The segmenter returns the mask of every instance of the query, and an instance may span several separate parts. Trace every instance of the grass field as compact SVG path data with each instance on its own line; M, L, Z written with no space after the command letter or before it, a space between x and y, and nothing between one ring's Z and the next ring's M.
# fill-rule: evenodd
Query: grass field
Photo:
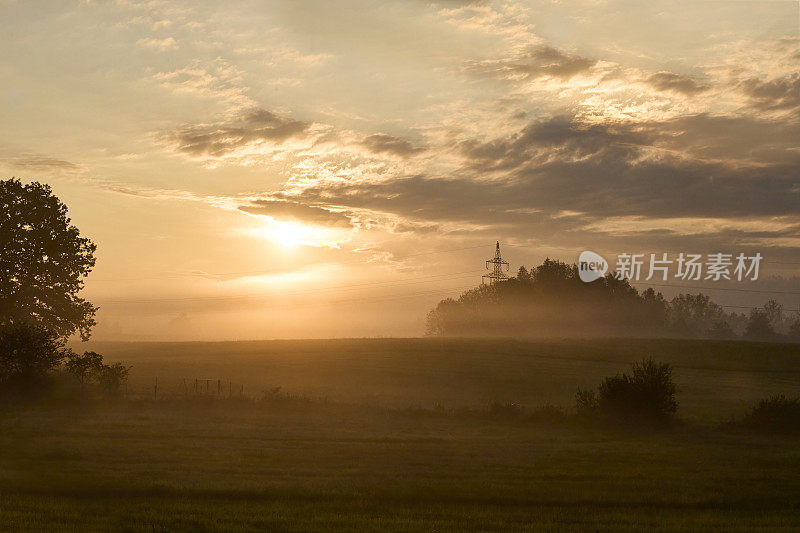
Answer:
M764 435L721 427L720 423L745 412L755 399L775 393L800 394L800 346L700 341L629 340L524 342L415 339L374 339L370 340L280 341L235 343L93 344L111 360L123 359L134 365L128 401L115 404L51 405L3 410L0 420L0 529L172 531L259 530L630 530L796 531L800 526L800 435ZM569 408L576 388L596 385L603 376L627 370L628 363L647 355L674 364L681 421L659 431L626 431L586 426L568 417L521 419L494 415L483 408L491 401L520 403L533 411L546 402ZM200 377L243 384L246 398L204 397L183 397L182 381ZM276 386L287 394L254 400ZM162 389L159 401L151 399L156 376Z
M800 345L720 341L642 340L543 341L419 339L346 339L211 343L92 343L88 345L112 360L124 360L133 365L129 395L136 398L151 398L156 377L162 397L183 397L183 379L192 393L194 378L211 379L211 392L216 394L217 380L221 380L226 395L228 381L243 387L245 394L255 398L278 386L288 393L328 398L332 401L398 407L432 407L438 404L445 407L482 406L494 401L515 402L531 408L547 403L571 407L577 387L595 387L603 377L628 370L630 363L649 356L674 364L683 418L715 421L740 413L756 400L776 391L800 395Z

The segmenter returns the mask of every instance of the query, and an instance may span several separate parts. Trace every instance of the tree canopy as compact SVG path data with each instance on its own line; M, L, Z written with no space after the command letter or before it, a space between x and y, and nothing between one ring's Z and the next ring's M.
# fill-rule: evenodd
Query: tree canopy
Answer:
M705 294L679 294L669 301L651 288L639 291L626 280L609 275L590 283L580 281L577 265L546 259L541 265L528 269L520 267L517 276L491 285L482 285L461 294L457 299L449 298L440 302L426 317L427 334L443 336L499 336L522 337L559 336L664 336L729 339L741 336L754 340L800 339L800 315L786 316L778 302L770 301L762 309L754 311L749 320L744 315L726 312Z
M53 193L48 185L35 182L24 184L14 178L0 181L0 325L29 322L65 338L78 331L83 339L87 340L94 325L97 308L77 295L83 287L83 281L94 266L96 245L87 238L82 237L67 215L67 207Z

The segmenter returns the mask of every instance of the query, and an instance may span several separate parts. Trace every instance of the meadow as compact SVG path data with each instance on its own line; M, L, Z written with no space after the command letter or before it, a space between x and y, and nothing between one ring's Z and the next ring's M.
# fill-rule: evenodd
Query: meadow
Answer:
M91 343L111 361L124 360L133 366L127 400L5 408L0 416L0 529L169 531L346 530L538 530L674 530L722 529L734 531L797 530L800 526L800 436L758 433L724 423L745 413L755 400L776 393L800 395L800 346L762 343L631 339L529 341L436 339L355 339L210 343ZM577 387L593 387L605 376L628 370L628 364L645 356L672 363L680 403L677 423L662 429L619 429L586 424L568 415ZM194 379L211 380L209 391L194 392ZM520 411L490 407L518 404Z

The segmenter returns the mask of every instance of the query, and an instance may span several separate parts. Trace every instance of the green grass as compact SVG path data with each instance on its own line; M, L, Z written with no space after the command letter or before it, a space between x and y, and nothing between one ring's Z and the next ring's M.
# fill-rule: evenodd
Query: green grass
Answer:
M344 339L340 340L300 340L214 343L90 343L90 347L112 360L124 360L133 365L130 390L133 397L152 398L154 380L158 378L161 396L181 397L185 378L191 390L195 378L212 378L211 392L216 392L216 379L244 386L245 394L258 397L274 386L291 393L330 398L334 401L403 407L411 406L431 407L437 404L447 407L483 406L492 401L515 402L531 408L547 403L571 407L576 389L594 387L606 376L629 370L629 363L648 356L674 364L683 418L714 421L741 413L759 399L775 392L800 395L800 345L721 341L653 340L648 339L544 341L421 339Z
M195 399L138 400L109 405L87 404L6 409L0 417L0 530L256 531L357 530L538 530L666 530L787 531L800 529L800 437L720 429L718 423L747 409L739 394L796 393L800 358L795 346L668 341L541 342L537 343L415 340L344 340L214 344L105 345L104 353L132 361L143 389L156 373L161 384L198 374L239 376L251 392L281 385L289 393L327 395L328 402L279 397L264 401ZM644 354L675 363L682 421L660 431L627 431L586 427L569 418L548 423L514 420L455 409L406 409L410 406L482 406L490 399L516 401L532 407L549 400L567 407L576 387L594 385L604 375L621 371Z

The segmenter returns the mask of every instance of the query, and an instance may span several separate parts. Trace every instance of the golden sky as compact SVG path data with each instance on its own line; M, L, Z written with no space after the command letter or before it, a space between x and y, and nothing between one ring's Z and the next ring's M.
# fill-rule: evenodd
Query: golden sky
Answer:
M74 223L98 244L98 264L84 292L101 309L95 338L190 339L406 335L421 334L425 312L440 299L477 283L498 238L514 268L551 256L572 262L583 248L605 253L695 251L762 252L780 275L797 275L788 265L800 259L800 44L797 1L440 1L309 1L231 2L115 1L45 2L0 0L0 176L48 182L67 204Z

